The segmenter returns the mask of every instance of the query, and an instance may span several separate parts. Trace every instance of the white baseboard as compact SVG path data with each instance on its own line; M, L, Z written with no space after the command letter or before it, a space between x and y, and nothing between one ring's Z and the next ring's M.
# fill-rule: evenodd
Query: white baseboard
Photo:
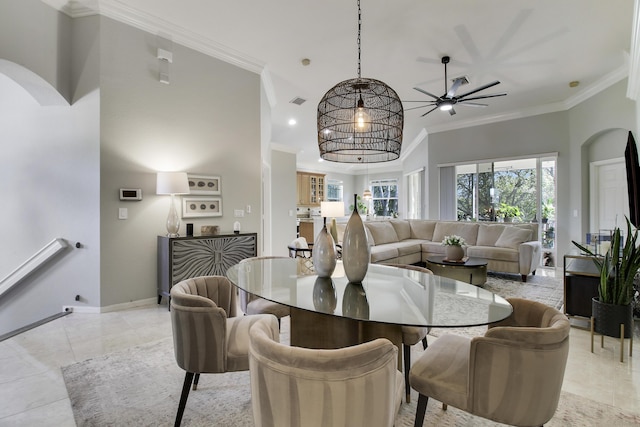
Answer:
M62 311L71 311L77 313L83 313L96 314L112 312L141 307L152 306L157 305L157 297L154 297L145 299L102 307L88 306L63 306Z

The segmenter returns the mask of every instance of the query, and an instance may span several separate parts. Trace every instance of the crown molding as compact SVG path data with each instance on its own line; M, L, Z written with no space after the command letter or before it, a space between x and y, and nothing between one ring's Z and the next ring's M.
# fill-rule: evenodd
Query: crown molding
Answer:
M629 72L628 64L624 64L596 81L592 84L586 87L578 93L563 101L511 111L507 113L494 114L472 119L451 123L445 123L429 127L429 133L436 133L470 127L529 117L544 114L568 110L627 77Z
M261 74L265 66L263 62L237 51L195 32L152 15L145 13L126 5L122 2L117 0L100 0L100 15L113 19L150 33L170 35L173 41L200 52L254 73Z

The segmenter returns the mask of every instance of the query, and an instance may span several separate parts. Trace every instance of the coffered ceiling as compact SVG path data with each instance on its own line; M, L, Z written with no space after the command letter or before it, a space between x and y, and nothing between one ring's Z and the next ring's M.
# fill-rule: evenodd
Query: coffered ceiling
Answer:
M489 106L484 108L458 106L456 116L437 110L423 117L424 108L406 112L403 151L428 133L553 111L564 110L628 75L635 0L362 0L362 76L382 80L394 89L403 101L429 100L412 88L417 87L438 95L444 94L444 69L440 61L443 54L452 57L448 67L448 78L466 76L470 83L459 90L466 92L496 79L502 83L481 94L507 92L507 96L485 100ZM169 35L173 40L261 74L272 106L272 143L298 152L298 166L305 169L337 170L332 162L319 162L316 133L316 111L319 100L334 84L357 76L357 0L238 0L232 1L210 0L42 0L74 16L84 13L85 7L151 32ZM300 105L289 102L300 97L306 101ZM569 87L572 81L580 82L577 87ZM296 119L296 125L289 125L289 119ZM405 109L418 105L406 103Z

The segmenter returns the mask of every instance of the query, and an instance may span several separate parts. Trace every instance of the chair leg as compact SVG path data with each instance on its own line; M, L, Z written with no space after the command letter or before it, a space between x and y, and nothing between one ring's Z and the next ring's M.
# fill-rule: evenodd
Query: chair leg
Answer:
M428 342L426 336L422 339L423 349L426 350L428 346Z
M178 427L180 426L186 403L189 393L190 388L195 374L190 372L186 372L185 378L182 391L178 409L175 420L174 427Z
M406 403L410 403L410 392L409 373L411 365L411 348L408 344L403 344L404 368L405 391L406 397Z
M428 401L428 397L420 393L417 406L416 415L414 423L414 427L422 427L423 425Z
M193 387L192 390L197 390L197 388L200 376L200 373L196 373L194 379L193 383Z

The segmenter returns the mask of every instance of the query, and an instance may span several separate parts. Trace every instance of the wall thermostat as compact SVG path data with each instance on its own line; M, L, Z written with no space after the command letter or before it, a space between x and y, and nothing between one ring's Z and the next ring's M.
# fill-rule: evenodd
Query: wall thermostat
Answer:
M120 200L127 201L138 201L142 200L142 190L140 189L127 189L121 188L119 191L120 196Z

